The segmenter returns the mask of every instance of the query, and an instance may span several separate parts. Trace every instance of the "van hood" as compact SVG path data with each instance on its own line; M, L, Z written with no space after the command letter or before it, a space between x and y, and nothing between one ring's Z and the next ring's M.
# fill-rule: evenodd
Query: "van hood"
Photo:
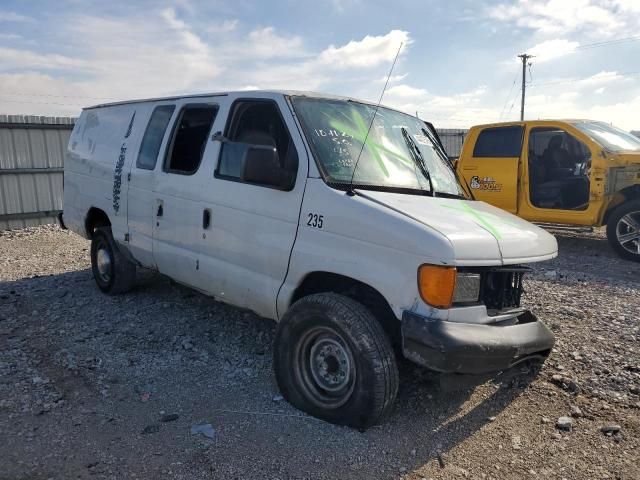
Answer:
M483 202L444 198L358 190L357 195L389 208L437 231L448 239L455 251L456 263L460 265L485 265L526 263L547 260L557 256L557 243L555 237L542 229L514 215Z

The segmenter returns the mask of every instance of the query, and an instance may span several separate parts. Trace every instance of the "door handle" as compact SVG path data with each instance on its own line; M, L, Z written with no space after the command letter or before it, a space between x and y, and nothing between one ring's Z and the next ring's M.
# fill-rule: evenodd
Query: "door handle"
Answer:
M202 224L202 228L206 230L210 227L211 223L211 210L209 209L204 209L203 211Z
M163 204L159 204L157 210L157 217L162 217L163 215Z

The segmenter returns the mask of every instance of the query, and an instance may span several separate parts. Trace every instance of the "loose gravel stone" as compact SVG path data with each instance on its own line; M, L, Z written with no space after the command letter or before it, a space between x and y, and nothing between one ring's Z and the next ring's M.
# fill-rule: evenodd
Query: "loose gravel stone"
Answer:
M242 310L230 307L172 282L158 274L139 269L135 290L122 296L105 296L96 288L90 272L89 243L74 234L49 226L0 234L0 438L0 462L3 478L172 478L176 480L222 478L394 479L521 478L539 477L575 480L589 478L640 478L640 396L640 276L638 266L622 260L610 251L602 232L559 235L560 257L538 265L525 278L524 304L554 332L557 343L542 368L516 369L478 380L472 387L451 391L439 375L400 361L401 385L391 415L380 425L363 432L328 424L297 411L276 393L271 362L275 324ZM554 428L557 417L575 414L574 405L583 413L571 434ZM183 429L211 420L214 439ZM615 433L600 432L613 419L625 428ZM162 422L163 416L179 415L180 420ZM140 435L147 426L158 432ZM543 275L548 269L557 272L552 278Z
M556 425L556 427L561 430L567 431L571 431L573 426L573 421L570 417L564 416L557 418Z

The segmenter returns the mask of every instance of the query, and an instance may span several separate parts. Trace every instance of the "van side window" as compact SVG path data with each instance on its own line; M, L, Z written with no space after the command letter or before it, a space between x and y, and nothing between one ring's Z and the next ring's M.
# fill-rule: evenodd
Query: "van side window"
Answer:
M143 137L136 163L136 168L152 170L155 168L162 141L168 124L175 109L173 105L157 106L153 111Z
M202 159L209 133L218 110L218 106L202 104L187 105L182 109L174 127L171 145L166 160L166 170L171 173L192 174L196 172Z
M515 126L488 128L483 130L479 135L476 142L473 153L473 157L508 158L520 157L523 137L523 127Z
M215 173L215 177L238 181L241 181L244 167L244 156L247 150L247 145L255 145L271 147L276 149L279 164L284 173L292 179L291 186L292 188L298 168L298 156L291 137L275 102L268 100L240 100L235 103L232 108L226 134L227 140L222 145L219 163Z

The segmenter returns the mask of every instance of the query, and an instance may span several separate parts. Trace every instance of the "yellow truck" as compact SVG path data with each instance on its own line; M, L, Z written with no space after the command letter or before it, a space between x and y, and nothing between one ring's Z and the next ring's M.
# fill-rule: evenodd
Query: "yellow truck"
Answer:
M456 169L476 198L501 208L535 223L579 227L597 227L606 225L607 237L614 250L623 258L640 262L640 139L625 131L603 122L586 120L539 120L531 121L499 123L475 126L471 128L464 142L459 159L455 163Z

